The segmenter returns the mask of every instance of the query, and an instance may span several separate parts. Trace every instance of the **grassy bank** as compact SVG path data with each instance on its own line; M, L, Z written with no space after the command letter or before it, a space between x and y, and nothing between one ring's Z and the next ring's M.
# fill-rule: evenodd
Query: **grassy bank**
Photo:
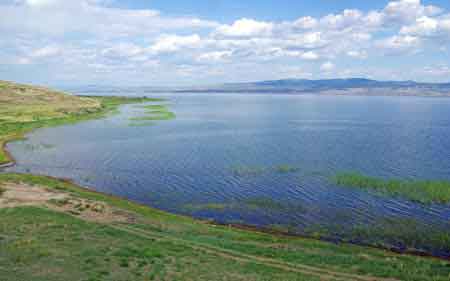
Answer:
M66 94L45 88L0 81L0 165L11 162L12 158L4 148L5 144L10 141L21 138L27 133L36 128L61 125L90 119L99 118L115 111L120 105L132 103L138 103L152 101L163 101L159 99L141 98L109 97L79 97Z
M334 177L334 181L337 185L368 190L372 190L381 195L401 197L410 200L426 204L433 203L437 203L446 204L450 203L450 181L417 181L393 179L385 179L367 176L359 173L339 173Z
M185 217L169 214L120 199L86 190L70 183L50 178L30 175L1 174L0 184L17 183L44 187L49 190L70 194L71 198L83 198L114 207L116 213L126 213L135 219L125 222L98 223L84 220L80 214L56 211L46 206L22 206L14 208L0 209L0 275L4 281L21 280L232 280L416 280L448 280L450 273L450 263L442 260L395 254L385 251L346 244L339 245L313 240L260 233L204 223Z

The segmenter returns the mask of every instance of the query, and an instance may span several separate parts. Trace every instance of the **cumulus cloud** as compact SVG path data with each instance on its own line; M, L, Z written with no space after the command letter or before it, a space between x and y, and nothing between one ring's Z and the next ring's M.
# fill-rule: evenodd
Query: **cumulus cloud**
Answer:
M199 35L194 34L188 36L168 35L164 35L158 38L156 42L150 47L150 50L157 54L160 53L165 53L178 51L182 48L194 48L198 47L201 43L201 39Z
M390 37L376 42L376 46L380 49L385 51L387 55L388 54L405 54L417 52L421 42L420 38L413 36L405 35L407 36L399 36L395 35L395 36Z
M258 21L251 19L244 18L234 22L232 25L222 25L217 28L216 32L220 35L234 37L262 36L270 35L273 29L273 24L268 22Z
M30 57L35 58L42 58L54 56L58 55L61 51L61 50L59 47L55 46L45 46L45 47L34 50L30 55Z
M202 54L197 57L197 60L201 62L217 62L224 61L232 56L232 51L213 51L215 52L210 52Z
M335 65L331 62L327 62L323 63L320 67L320 70L324 72L329 72L335 69Z
M196 71L205 75L236 72L237 78L249 75L273 74L274 69L301 69L303 73L319 76L323 73L364 73L350 69L338 71L333 62L345 61L347 65L366 59L365 63L376 65L386 57L385 62L392 62L392 56L409 56L419 53L431 55L437 49L443 49L450 40L450 13L438 7L424 4L419 0L392 0L383 8L376 10L345 9L339 12L318 17L306 15L290 21L265 21L246 17L230 22L219 22L192 16L170 16L153 9L129 9L116 6L117 1L105 0L11 0L0 5L2 13L0 20L0 66L7 64L29 67L36 63L47 63L49 71L62 67L70 72L86 73L88 68L105 77L130 72L130 77L140 73L143 78L146 72L157 67L159 76L172 77L178 73L184 77L195 75ZM225 62L228 71L217 68L218 62ZM392 71L377 70L373 67L373 73L388 73L393 76ZM421 72L431 77L433 71Z

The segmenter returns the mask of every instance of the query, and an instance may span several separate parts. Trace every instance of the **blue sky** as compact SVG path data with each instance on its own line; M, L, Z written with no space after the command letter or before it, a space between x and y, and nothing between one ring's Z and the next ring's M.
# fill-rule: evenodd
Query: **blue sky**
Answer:
M107 85L195 85L288 78L320 79L342 77L363 77L384 80L411 80L437 82L450 82L450 0L396 0L384 1L328 0L303 1L273 0L228 1L112 0L0 0L0 79L39 84L62 85L102 84Z

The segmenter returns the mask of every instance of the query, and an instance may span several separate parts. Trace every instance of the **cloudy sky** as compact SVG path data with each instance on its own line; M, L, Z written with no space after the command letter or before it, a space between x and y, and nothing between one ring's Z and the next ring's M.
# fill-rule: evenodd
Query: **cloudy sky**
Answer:
M302 78L315 79L341 77L364 77L385 80L450 81L450 0L393 0L389 1L325 0L199 0L191 1L145 0L0 0L0 79L52 85L82 85L91 84L116 85L195 85L288 78Z

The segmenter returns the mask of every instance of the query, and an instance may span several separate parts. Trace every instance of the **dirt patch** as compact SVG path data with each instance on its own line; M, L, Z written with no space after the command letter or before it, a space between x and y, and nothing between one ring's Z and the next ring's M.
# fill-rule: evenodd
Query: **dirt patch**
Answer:
M3 190L0 199L0 208L11 208L23 206L42 206L57 211L67 213L80 218L84 220L103 223L121 222L122 223L132 223L136 221L136 216L126 211L114 208L103 202L85 199L76 197L71 194L65 192L48 189L44 187L24 184L10 183L4 183L0 186Z
M68 195L64 193L54 192L45 189L41 187L22 184L10 183L6 183L1 186L4 191L0 198L0 208L10 208L20 206L42 205L51 200L58 200L66 198Z

